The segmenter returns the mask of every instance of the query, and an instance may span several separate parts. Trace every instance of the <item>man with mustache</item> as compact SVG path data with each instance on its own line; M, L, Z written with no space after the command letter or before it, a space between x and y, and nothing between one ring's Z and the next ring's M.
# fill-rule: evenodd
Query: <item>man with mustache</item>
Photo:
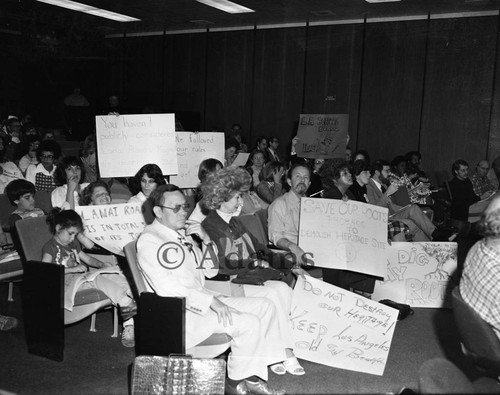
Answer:
M304 252L298 245L298 239L300 208L300 201L301 197L305 197L310 184L310 170L304 163L297 163L292 166L287 175L287 182L290 186L290 191L275 200L268 208L268 228L270 241L274 243L279 248L290 251L297 259L297 264L301 265L306 263L304 259ZM304 272L304 271L298 267L293 270L296 275Z

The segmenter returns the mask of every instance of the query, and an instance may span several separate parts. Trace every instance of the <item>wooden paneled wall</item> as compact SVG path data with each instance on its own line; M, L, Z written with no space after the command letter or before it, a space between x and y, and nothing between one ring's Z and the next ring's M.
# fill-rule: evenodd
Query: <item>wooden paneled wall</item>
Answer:
M109 84L121 83L115 88L125 93L140 107L150 106L173 111L195 111L200 113L200 130L228 130L233 123L240 122L251 146L258 135L277 135L281 141L282 152L295 133L299 113L349 113L350 147L368 150L372 159L383 158L387 160L411 150L421 150L424 167L435 174L439 183L452 176L449 171L452 162L459 158L467 160L473 168L481 158L493 159L500 155L500 86L498 52L499 19L496 15L449 19L430 19L389 22L215 32L108 39L110 45L123 48L122 61L114 63L110 70Z

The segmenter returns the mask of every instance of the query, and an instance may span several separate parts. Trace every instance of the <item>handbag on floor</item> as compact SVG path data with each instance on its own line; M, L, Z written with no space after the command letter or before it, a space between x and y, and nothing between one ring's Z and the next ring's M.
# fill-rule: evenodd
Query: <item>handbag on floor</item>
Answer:
M223 395L225 388L226 361L222 359L216 359L194 358L190 356L178 355L172 355L168 357L152 356L139 356L135 358L132 369L132 384L131 395L161 395L165 394L208 395Z
M383 299L385 300L380 300L379 303L383 304L398 310L399 312L397 320L402 320L409 316L414 314L414 310L408 305L406 304L398 303L388 299Z

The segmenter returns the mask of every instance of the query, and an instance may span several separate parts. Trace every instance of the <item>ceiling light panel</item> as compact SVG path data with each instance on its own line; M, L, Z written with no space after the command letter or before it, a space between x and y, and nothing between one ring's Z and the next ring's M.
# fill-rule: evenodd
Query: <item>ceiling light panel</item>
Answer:
M226 0L195 0L203 4L216 8L225 12L232 13L232 14L239 13L245 13L256 12L249 8L245 7L233 2Z
M106 10L101 9L88 5L69 0L36 0L40 2L72 10L86 13L92 15L121 22L127 22L140 21L140 19L121 14Z

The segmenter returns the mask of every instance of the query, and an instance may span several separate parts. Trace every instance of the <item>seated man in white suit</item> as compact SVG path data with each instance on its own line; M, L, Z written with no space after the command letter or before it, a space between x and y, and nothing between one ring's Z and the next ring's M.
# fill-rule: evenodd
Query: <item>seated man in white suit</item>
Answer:
M282 361L286 359L285 348L276 318L275 305L266 298L229 297L217 294L204 288L204 277L214 277L218 271L206 250L212 242L199 223L186 227L186 217L189 207L183 194L176 185L164 185L156 188L150 196L155 216L154 222L147 226L139 238L137 244L139 266L146 280L148 288L161 296L186 297L186 348L191 348L215 333L226 333L232 337L231 346L231 353L228 359L228 383L231 391L238 394L283 394L286 392L271 389L266 382L268 377L268 366ZM189 234L197 234L203 242L203 252L198 249Z

